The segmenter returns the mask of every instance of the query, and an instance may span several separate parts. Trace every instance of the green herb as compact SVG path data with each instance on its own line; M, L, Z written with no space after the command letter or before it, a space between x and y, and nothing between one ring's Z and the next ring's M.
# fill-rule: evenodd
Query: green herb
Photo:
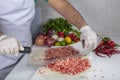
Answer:
M105 42L109 41L110 40L112 39L108 37L104 37L102 40Z
M74 30L72 29L72 25L66 20L65 19L60 17L61 18L52 19L48 19L46 23L43 25L43 29L46 34L48 30L51 29L55 30L57 32L61 32L61 31L65 33L66 37L69 32L70 31ZM76 31L77 35L81 35L80 34L76 29L75 33Z

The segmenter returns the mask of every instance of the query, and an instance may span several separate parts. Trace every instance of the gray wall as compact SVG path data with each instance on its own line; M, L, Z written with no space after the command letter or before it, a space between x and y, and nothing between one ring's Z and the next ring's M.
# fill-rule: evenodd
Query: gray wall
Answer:
M68 0L81 14L85 19L87 22L93 29L95 31L99 34L102 35L120 35L120 0ZM51 18L60 17L60 15L53 9L43 0L38 0L36 4L36 7L39 8L41 7L42 17L41 15L42 19L40 24L44 23L47 19ZM39 17L40 19L40 16L36 17L38 18Z

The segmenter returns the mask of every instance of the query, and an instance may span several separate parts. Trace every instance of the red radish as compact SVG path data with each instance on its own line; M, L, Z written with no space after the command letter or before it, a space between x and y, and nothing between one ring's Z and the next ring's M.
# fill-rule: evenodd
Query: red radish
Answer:
M56 34L60 37L64 37L64 32L59 32Z
M110 47L114 47L114 43L115 45L114 41L109 40L107 43Z
M72 34L72 38L76 37L76 36L73 32Z
M69 36L72 40L73 39L77 36L73 33L69 34L68 33L68 38Z
M74 33L70 33L72 34L68 34L68 38L69 37L75 42L79 42L81 40L78 38L77 37Z
M68 34L68 38L69 36L72 40L72 34Z
M76 37L74 37L73 40L74 42L78 42L80 40Z

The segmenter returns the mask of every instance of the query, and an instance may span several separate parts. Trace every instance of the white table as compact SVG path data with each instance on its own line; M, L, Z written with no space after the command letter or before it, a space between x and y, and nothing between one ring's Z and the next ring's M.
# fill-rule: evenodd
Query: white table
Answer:
M102 58L97 56L93 54L93 61L92 59L93 63L93 75L90 75L94 78L91 80L120 80L120 55L118 54L119 55L114 55L110 58ZM5 80L30 80L32 76L35 72L37 69L37 67L28 67L27 64L28 55L25 55L22 59L6 78ZM120 44L120 36L111 36L112 39L116 42Z
M37 67L28 67L27 65L28 55L30 54L26 54L22 59L16 66L12 71L7 77L5 80L30 80L31 77L37 69Z

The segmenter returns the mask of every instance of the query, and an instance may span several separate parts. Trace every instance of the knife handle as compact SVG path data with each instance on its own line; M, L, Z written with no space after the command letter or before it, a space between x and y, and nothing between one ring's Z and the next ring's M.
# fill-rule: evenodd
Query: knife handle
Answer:
M27 54L31 53L31 47L24 47L24 50L22 52L21 50L18 52Z

